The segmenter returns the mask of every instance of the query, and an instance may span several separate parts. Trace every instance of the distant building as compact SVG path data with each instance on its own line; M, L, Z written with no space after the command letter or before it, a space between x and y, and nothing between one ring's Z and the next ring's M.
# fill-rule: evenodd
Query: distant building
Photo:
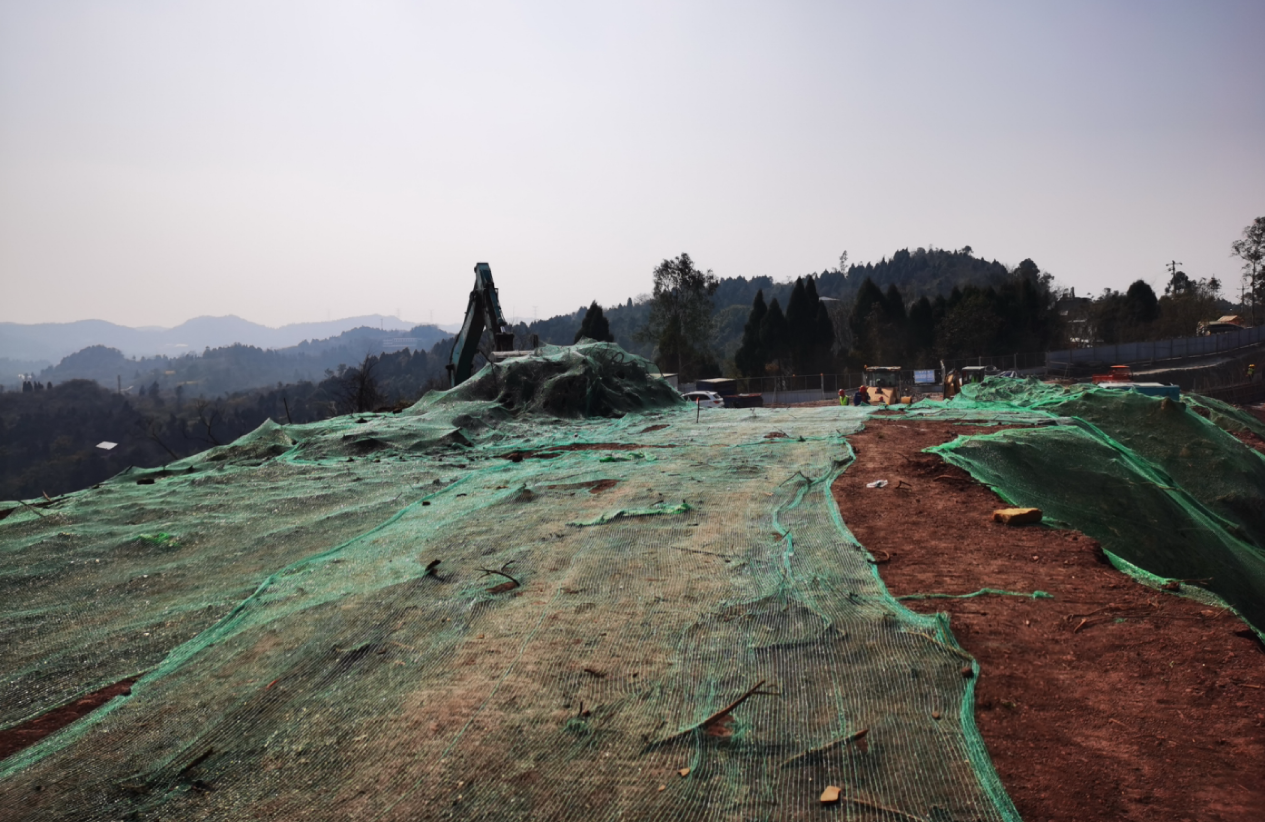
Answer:
M1093 344L1089 330L1089 319L1092 302L1092 298L1076 297L1074 288L1070 288L1067 294L1056 301L1056 309L1063 320L1065 324L1070 342L1074 346L1088 346Z
M1202 336L1232 332L1249 327L1245 319L1240 315L1224 315L1216 320L1202 321L1198 324L1197 335Z

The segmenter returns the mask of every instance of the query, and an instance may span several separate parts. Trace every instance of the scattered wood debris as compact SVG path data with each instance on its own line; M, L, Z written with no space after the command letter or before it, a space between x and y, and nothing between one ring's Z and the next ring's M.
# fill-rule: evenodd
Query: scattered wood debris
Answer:
M1044 513L1038 508L1007 508L995 510L992 515L993 521L1008 525L1021 525L1041 522Z
M797 764L816 761L823 755L843 746L855 743L864 751L866 748L865 741L868 734L868 728L864 728L854 733L821 746L804 751L785 760L778 767L785 768L793 764Z
M520 581L510 575L506 570L513 560L502 565L500 569L494 569L480 568L484 576L493 575L497 575L505 577L507 581L486 589L490 593L496 594L512 590L521 586Z

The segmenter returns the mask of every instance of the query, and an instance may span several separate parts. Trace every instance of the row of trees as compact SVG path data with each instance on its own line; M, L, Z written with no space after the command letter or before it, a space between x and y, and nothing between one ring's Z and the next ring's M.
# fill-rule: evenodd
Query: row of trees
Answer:
M734 328L733 306L714 311L714 296L722 290L730 298L750 288L755 292L732 354L732 370L739 375L807 373L879 363L928 368L938 360L1037 352L1063 347L1194 335L1200 323L1232 309L1219 293L1222 284L1214 277L1196 280L1172 264L1163 297L1140 279L1122 293L1109 289L1093 300L1079 300L1056 289L1052 277L1027 258L1013 270L975 257L968 245L960 250L902 250L876 264L848 266L845 253L837 270L797 278L793 286L777 286L768 278L718 280L711 271L699 271L687 253L662 262L655 270L647 322L635 341L654 346L653 356L664 370L680 372L685 378L718 375L727 344L716 336ZM1232 245L1232 253L1243 261L1244 283L1242 304L1257 324L1265 304L1265 217L1257 218Z
M1114 344L1156 339L1165 339L1190 336L1195 333L1200 322L1214 319L1223 312L1224 306L1218 295L1220 284L1216 279L1192 280L1183 271L1175 270L1162 296L1157 296L1149 284L1141 280L1135 281L1123 292L1107 289L1091 303L1086 318L1085 329L1075 341L1079 344Z
M785 314L776 297L766 306L762 290L757 291L734 360L738 373L744 376L763 376L771 370L776 373L810 373L828 370L833 364L833 349L835 342L835 329L827 308L818 295L813 277L796 279Z
M746 376L816 373L881 362L923 368L942 357L957 358L1041 350L1064 342L1051 276L1026 259L1014 270L975 257L969 246L954 252L935 249L903 250L877 263L848 266L845 253L838 270L803 276L784 287L767 278L719 280L710 270L700 270L687 253L661 262L653 272L653 292L645 299L645 325L631 336L665 371L678 372L686 379L720 375L722 369ZM722 291L727 299L746 293L750 309L728 306L715 310ZM585 315L585 327L600 306L593 304ZM634 309L632 304L615 309L620 313ZM901 288L919 296L911 300ZM575 337L591 336L583 328ZM732 349L726 341L733 334Z
M954 359L1044 350L1062 341L1062 325L1050 274L1042 273L1033 261L1026 258L1000 285L953 287L948 295L922 296L910 304L894 283L884 293L869 279L861 288L848 319L851 343L848 353L849 365L877 364L931 367L938 359Z

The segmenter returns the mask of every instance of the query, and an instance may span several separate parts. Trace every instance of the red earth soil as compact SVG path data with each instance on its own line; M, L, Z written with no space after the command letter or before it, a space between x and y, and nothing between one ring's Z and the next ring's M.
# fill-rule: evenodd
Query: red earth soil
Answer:
M136 681L135 677L121 681L10 729L0 731L0 761L26 748L108 702L116 696L130 693L131 685Z
M957 641L980 662L976 719L996 769L1024 820L1050 820L1227 820L1261 822L1265 812L1265 647L1235 615L1140 585L1107 564L1096 541L1080 533L1041 526L1009 527L991 521L992 511L1005 505L993 492L922 449L958 437L998 429L872 416L865 431L851 438L858 459L835 484L834 493L847 526L880 562L881 575L894 597L919 593L968 593L984 588L1053 594L1053 599L1005 596L904 600L913 611L947 611ZM867 489L866 482L889 479L886 489Z

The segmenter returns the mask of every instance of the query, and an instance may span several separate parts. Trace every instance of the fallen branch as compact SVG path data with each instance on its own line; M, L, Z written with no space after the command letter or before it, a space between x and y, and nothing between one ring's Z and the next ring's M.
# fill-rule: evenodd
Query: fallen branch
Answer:
M22 500L17 500L20 504L25 506L31 509L35 514L41 518L45 518L45 515L41 513L37 510L35 506L29 504Z
M851 804L885 813L890 814L902 820L907 820L910 822L929 822L927 818L908 813L903 811L876 803L848 796L846 794L841 797L842 800Z
M718 722L723 718L727 716L744 702L752 696L758 693L764 693L767 695L780 695L773 692L760 692L759 689L765 682L765 680L760 680L745 693L720 711L714 714L695 727L702 728L706 728Z
M950 646L930 635L931 634L910 631L906 633L926 639L931 642L956 655L967 661L973 662L974 658L965 652L959 649Z
M672 546L679 550L687 552L712 556L728 559L734 558L736 555L723 554L707 551L687 548L680 546Z
M755 695L781 695L780 692L766 691L759 690L765 684L766 680L761 680L724 708L697 724L657 742L651 743L646 750L662 746L700 730L708 731L723 723L730 714L748 699Z
M817 757L838 748L864 739L868 733L868 727L853 734L836 740L825 745L810 749L795 755L780 763L779 768L784 768L798 761Z
M505 577L508 581L507 583L501 583L486 590L492 593L500 593L522 586L519 581L504 570L514 561L512 560L503 565L500 570L494 569L480 568L484 576L493 575L497 575Z

